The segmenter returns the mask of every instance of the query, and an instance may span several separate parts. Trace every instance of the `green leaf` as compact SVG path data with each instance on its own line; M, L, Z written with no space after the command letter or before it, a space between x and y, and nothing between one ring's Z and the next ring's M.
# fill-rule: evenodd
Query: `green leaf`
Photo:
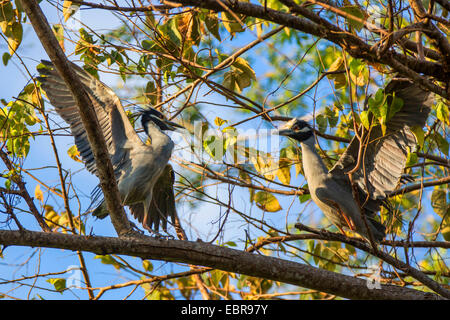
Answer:
M392 99L391 103L388 109L389 109L388 116L387 120L389 121L397 112L401 110L404 104L403 100L400 98L395 97L395 94Z
M228 122L228 121L221 118L220 117L216 117L214 121L215 124L217 124L215 125L219 127Z
M331 74L326 75L329 79L334 80L335 88L338 89L346 86L347 84L347 78L344 72L341 73ZM343 58L342 57L338 57L331 65L328 70L328 72L330 72L345 71L344 62Z
M353 16L360 19L360 20L364 21L365 18L364 13L358 6L345 6L340 8L340 9ZM361 31L364 25L364 23L360 21L356 20L352 18L346 18L348 23L354 28L358 31Z
M254 202L255 200L257 206L261 209L268 212L276 212L282 210L282 208L279 203L275 196L267 192L263 191L258 191L254 196Z
M232 65L230 70L224 74L223 86L233 91L241 92L244 89L250 86L252 80L255 81L256 77L254 70L250 66L247 61L243 59L238 57Z
M327 120L323 114L320 114L316 116L316 119L315 119L318 126L318 130L322 133L324 133L326 131L327 127Z
M65 0L63 4L63 12L64 20L66 23L68 19L79 10L80 6L79 4L73 4L72 1Z
M215 135L211 135L206 138L203 142L203 147L204 149L214 160L219 161L223 158L224 155L226 150L224 150L224 140L221 138Z
M66 279L62 278L50 278L52 279L47 279L46 281L54 286L55 290L56 290L61 293L66 289Z
M256 75L254 71L246 60L242 58L238 57L237 57L232 65L232 67L239 70L249 78L252 80L256 80Z
M434 135L434 137L439 149L444 155L448 155L449 153L449 144L448 142L443 136L436 132Z
M450 241L450 224L446 224L440 231L440 232L443 236L443 237L446 241Z
M147 271L149 272L153 271L153 265L150 260L146 260L142 261L143 268Z
M217 40L221 41L221 39L219 31L219 21L216 13L209 13L205 18L205 24L208 30Z
M324 113L326 116L328 120L329 126L332 128L334 128L337 124L339 120L339 109L335 108L333 112L328 106L325 109Z
M78 150L76 145L72 145L67 151L67 155L68 154L70 158L78 162L82 163L82 161L80 157L80 154Z
M11 56L8 52L4 52L2 56L2 60L4 65L7 66L8 63L11 57Z
M368 101L369 109L374 115L377 119L381 118L382 116L381 110L383 103L384 105L385 99L384 90L382 89L378 89L378 90L373 97L370 97Z
M300 203L304 203L309 200L311 199L311 195L310 193L306 193L308 194L299 195L299 199Z
M431 197L431 205L436 213L441 217L443 218L447 211L449 207L449 205L447 202L447 192L443 189L437 188L433 190Z
M439 120L446 124L450 126L450 114L448 106L442 102L439 102L436 107L436 115Z
M102 264L108 264L114 266L114 268L118 270L121 268L125 267L125 265L117 261L110 255L97 255L93 258L96 259L100 259Z
M417 153L413 152L409 152L407 158L406 162L406 166L411 166L417 163L418 162L418 158Z
M15 16L13 7L11 1L2 1L0 4L0 22L2 22L4 21L8 23L8 22L12 22ZM2 31L5 32L5 30Z
M145 93L144 93L146 101L152 105L156 105L157 103L157 89L155 83L152 81L148 81L148 82L145 89Z
M146 19L145 20L147 26L151 29L155 28L156 24L155 23L155 19L153 14L152 11L149 11L145 12Z
M369 76L368 69L363 61L359 59L351 59L350 63L349 64L350 74L350 78L352 82L359 86L363 86L367 83Z
M418 145L419 143L420 148L423 148L424 142L424 132L422 127L418 126L414 126L410 128L412 129L411 130L415 136L417 140Z
M221 13L222 21L223 24L228 32L233 35L237 32L242 32L245 30L244 29L240 23L236 19L233 15L225 11ZM243 16L237 14L236 16L242 21Z
M53 32L60 45L63 50L64 51L65 51L64 40L64 29L62 25L60 24L56 24L52 26L52 28Z
M5 188L8 190L10 190L11 186L11 181L10 179L6 179L4 185L5 183Z
M236 243L232 241L229 241L225 243L224 242L223 246L230 247L237 247L237 244Z
M366 129L369 130L371 123L371 121L369 119L369 111L365 110L360 113L360 118L361 122Z
M18 22L14 22L11 26L11 31L9 34L8 38L9 52L11 56L13 55L18 48L22 40L23 35L23 31L22 24Z

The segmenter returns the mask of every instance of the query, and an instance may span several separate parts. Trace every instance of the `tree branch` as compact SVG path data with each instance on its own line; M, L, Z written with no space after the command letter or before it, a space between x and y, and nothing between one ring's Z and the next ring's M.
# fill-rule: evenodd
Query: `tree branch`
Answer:
M103 192L106 204L110 214L112 223L116 231L119 236L130 232L131 228L122 206L120 197L112 166L104 137L99 127L96 115L91 101L81 82L78 77L70 67L67 59L50 27L48 22L40 7L35 0L29 0L25 1L21 0L22 6L30 20L33 27L45 50L72 94L77 104L82 121L96 162L98 175Z
M450 290L443 287L437 282L432 279L419 270L387 253L383 252L364 242L358 239L350 238L340 234L329 232L325 230L317 230L304 225L298 222L295 226L296 228L328 237L329 240L334 241L338 241L349 244L357 248L373 255L384 261L394 267L408 274L429 288L440 294L450 300Z
M50 234L40 232L0 230L0 244L7 246L23 246L42 247L85 251L103 255L108 254L118 254L139 257L143 259L153 259L205 266L230 272L234 272L273 280L338 295L345 298L354 299L443 299L436 294L392 285L381 285L381 289L368 289L366 280L344 275L302 264L277 258L254 254L201 242L195 242L175 240L162 240L150 238L145 239L131 239L63 234L54 233Z

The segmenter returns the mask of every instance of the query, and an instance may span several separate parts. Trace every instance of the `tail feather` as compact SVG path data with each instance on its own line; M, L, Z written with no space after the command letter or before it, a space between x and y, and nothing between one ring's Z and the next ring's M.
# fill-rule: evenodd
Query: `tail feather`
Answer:
M382 224L374 219L369 217L368 220L370 226L372 227L371 230L374 237L377 242L380 242L385 238L386 234L386 227Z
M155 184L152 195L152 200L150 204L147 219L145 217L144 207L143 203L137 203L129 206L132 214L140 223L145 223L144 228L153 230L154 231L158 231L160 225L165 232L170 218L172 223L175 221L176 211L174 192L173 188L174 180L174 173L171 165L166 165L162 173Z
M102 201L100 205L93 211L92 215L96 217L97 218L102 219L106 218L109 214L108 209L107 211L106 205L104 201Z

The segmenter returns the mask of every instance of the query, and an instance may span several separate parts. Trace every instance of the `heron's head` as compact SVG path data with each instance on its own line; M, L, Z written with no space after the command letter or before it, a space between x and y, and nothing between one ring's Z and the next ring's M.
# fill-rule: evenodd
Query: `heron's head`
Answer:
M300 119L294 118L289 121L279 128L277 133L282 136L286 136L301 142L304 141L313 136L314 132L312 128L308 123Z
M148 127L150 123L150 122L155 125L161 130L168 130L173 131L177 129L178 128L183 128L182 126L176 123L170 121L166 119L166 118L162 113L157 110L153 108L150 107L143 110L142 109L141 115L142 113L141 123L144 129L148 136Z

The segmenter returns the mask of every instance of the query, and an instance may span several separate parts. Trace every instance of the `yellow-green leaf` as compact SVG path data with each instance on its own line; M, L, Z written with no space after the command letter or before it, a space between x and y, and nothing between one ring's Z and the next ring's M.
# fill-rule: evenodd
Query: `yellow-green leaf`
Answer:
M53 32L61 47L63 51L65 51L64 40L64 30L61 24L56 24L52 26Z
M431 205L436 213L441 217L443 218L445 215L449 207L449 205L447 202L447 192L443 189L437 188L433 190L431 197Z
M144 269L149 272L153 271L153 263L152 265L151 261L147 260L144 260L142 263Z
M0 22L4 21L9 22L11 22L14 18L14 10L11 1L1 1L0 4Z
M366 129L369 130L370 126L369 113L369 111L365 110L361 112L360 116L361 122Z
M52 279L47 279L46 281L54 286L55 290L56 290L61 293L66 289L66 279L62 278L50 278Z
M229 121L223 119L219 117L216 117L214 121L215 124L220 127L221 126Z
M440 232L441 232L441 233L446 241L450 241L450 225L446 225L448 226L443 227Z
M288 185L286 184L290 184L291 177L290 170L290 162L286 161L280 160L279 165L279 167L277 171L277 176L282 183Z
M282 208L279 203L275 196L267 192L263 191L258 191L254 196L254 202L255 200L257 206L261 209L268 212L276 212L281 210Z
M80 154L78 150L76 145L74 145L68 149L67 152L69 156L69 157L78 162L82 162L81 157L80 159Z
M444 123L445 123L450 126L450 113L447 105L442 102L439 102L436 108L436 115L438 119Z
M347 18L348 23L354 28L358 31L361 31L364 25L364 12L357 6L345 6L340 9L352 16Z
M412 126L411 129L415 136L420 147L421 148L423 148L424 142L424 132L422 128L423 127L416 126Z
M17 22L13 22L11 26L11 30L9 33L7 30L8 36L8 42L10 55L12 56L18 48L22 40L23 34L23 29L21 23Z
M343 73L337 73L335 74L331 74L327 75L328 78L334 80L336 90L337 89L347 86L346 78L346 75ZM333 72L344 71L345 69L344 64L343 66L344 61L342 57L339 57L332 63L328 70L328 72Z
M262 152L257 152L257 156L252 156L251 155L250 160L254 166L256 171L264 175L265 178L269 180L274 180L277 169L277 165L273 160L270 154L265 154Z
M233 35L237 32L241 32L245 30L244 29L239 21L231 14L227 12L223 12L221 13L222 21L223 23L228 32ZM241 21L242 23L243 16L241 15L236 14L236 18L237 16Z
M77 12L80 6L79 4L73 4L72 1L65 0L63 4L63 11L64 21L67 22L67 21L71 16Z
M38 183L35 188L35 198L40 201L43 202L44 200L43 193L41 189L40 190L40 186Z
M205 20L205 24L208 30L217 40L221 41L221 39L219 31L219 25L218 21L217 14L213 13L209 13L206 17Z

